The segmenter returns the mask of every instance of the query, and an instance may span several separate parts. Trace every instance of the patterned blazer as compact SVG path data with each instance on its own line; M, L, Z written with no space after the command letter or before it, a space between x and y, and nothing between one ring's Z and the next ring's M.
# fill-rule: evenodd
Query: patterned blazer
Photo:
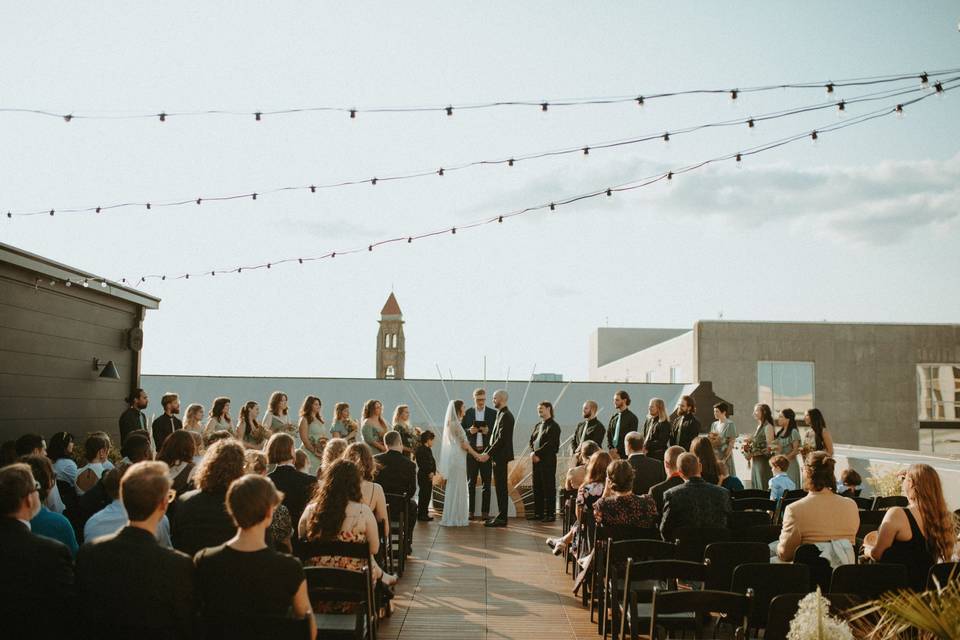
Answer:
M663 518L660 529L664 540L670 541L679 527L727 527L731 510L730 493L721 487L708 483L699 477L692 477L683 484L668 490L664 494Z

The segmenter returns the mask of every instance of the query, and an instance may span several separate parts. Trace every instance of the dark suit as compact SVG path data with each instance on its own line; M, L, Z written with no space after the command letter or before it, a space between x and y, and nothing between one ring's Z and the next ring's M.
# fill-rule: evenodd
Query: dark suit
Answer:
M514 459L513 434L515 419L508 407L504 405L497 413L493 428L490 435L490 442L484 453L488 455L493 463L493 473L499 512L496 520L506 523L508 519L509 508L508 503L508 463Z
M648 416L643 425L644 449L648 456L662 462L664 458L665 451L670 445L671 424L667 421L658 421L658 417Z
M671 541L676 530L681 527L727 527L731 510L730 495L728 491L716 485L708 483L699 477L693 477L684 483L665 492L663 497L664 501L663 516L660 529L664 540Z
M415 450L415 457L417 468L417 483L419 488L418 499L418 518L427 518L429 515L428 509L432 495L433 485L429 474L436 473L436 464L431 447L421 444Z
M700 424L696 417L692 414L687 414L682 416L678 415L672 422L670 441L670 446L679 445L689 452L692 441L700 434Z
M182 422L177 416L173 415L167 416L166 414L162 414L153 420L151 427L152 435L157 452L160 451L166 438L173 433L173 431L182 429Z
M654 499L657 505L658 513L662 515L664 506L664 493L669 490L684 483L683 479L678 475L672 475L665 480L651 487L649 493Z
M114 534L102 537L80 548L77 558L77 583L80 596L79 607L83 619L80 627L88 632L91 637L137 637L192 638L197 607L194 585L193 562L189 556L160 546L152 533L138 528L127 526Z
M132 407L128 407L121 415L118 422L122 445L130 433L137 430L147 430L147 420L144 413Z
M174 548L192 557L198 550L223 544L236 533L236 527L226 510L225 501L226 491L208 492L197 489L186 493L178 497L171 523L171 536Z
M0 566L2 573L0 580L0 617L4 636L12 638L45 637L67 638L75 631L73 613L75 587L73 562L69 549L63 544L46 537L33 534L24 523L14 518L0 516Z
M472 455L468 455L466 462L468 485L469 512L472 517L475 512L476 481L479 473L482 485L481 498L481 512L485 517L489 513L491 494L491 479L493 465L491 461L479 462ZM484 406L483 417L477 418L475 407L471 407L466 410L461 423L469 442L476 452L483 452L489 444L493 424L496 418L497 412L489 406ZM477 446L477 434L470 435L469 430L477 422L485 422L486 433L480 433L481 445Z
M648 493L651 487L665 480L665 472L663 463L656 460L641 453L630 455L627 460L633 469L634 473L633 486L633 493L637 495L642 495Z
M383 489L386 494L405 494L407 498L407 540L410 545L417 516L417 506L412 500L417 491L416 464L399 451L389 450L374 457L378 465L375 480Z
M537 424L532 432L529 443L530 449L539 460L532 463L534 502L534 515L540 517L554 518L556 510L556 474L557 458L560 442L560 426L550 418Z
M608 425L606 434L608 449L616 449L621 459L627 458L624 444L627 433L638 430L639 421L636 415L626 408L621 412L615 412ZM619 431L617 427L619 418Z
M268 475L278 490L284 493L283 503L290 512L295 531L302 514L307 504L313 495L316 484L316 478L312 475L300 472L291 464L278 465L273 472Z
M602 446L603 441L606 431L601 422L595 417L589 420L585 420L581 422L576 426L573 438L571 442L571 452L575 454L580 444L589 440L595 442L598 446Z

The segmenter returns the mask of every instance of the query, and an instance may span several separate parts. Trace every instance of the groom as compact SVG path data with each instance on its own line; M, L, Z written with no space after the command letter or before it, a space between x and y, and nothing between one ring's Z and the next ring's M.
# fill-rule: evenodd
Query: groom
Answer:
M496 493L499 511L498 516L489 520L485 523L485 527L506 527L509 509L507 479L508 463L514 459L513 440L514 417L507 406L508 394L505 390L497 390L493 396L493 403L497 413L491 433L489 443L485 451L480 457L481 462L493 461L493 476L496 487Z

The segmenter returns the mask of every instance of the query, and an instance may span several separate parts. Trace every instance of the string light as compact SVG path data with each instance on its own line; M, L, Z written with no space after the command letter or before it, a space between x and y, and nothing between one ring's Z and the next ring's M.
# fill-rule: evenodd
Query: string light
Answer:
M927 72L923 72L920 76L921 86L925 89L929 89L929 76Z
M841 112L845 111L845 101L841 100L838 104L837 102L838 110Z
M465 110L482 110L537 106L545 113L549 107L573 107L620 104L630 102L643 106L647 100L696 95L727 94L735 101L741 94L764 92L786 89L826 89L828 93L834 93L834 88L877 85L920 78L924 88L928 87L930 78L957 73L960 67L929 72L925 71L900 74L887 74L874 76L811 82L792 82L736 88L697 88L644 94L616 95L594 98L564 98L536 101L517 99L458 104L451 103L429 106L382 106L363 108L329 105L283 108L270 111L244 111L221 109L188 110L171 112L125 114L93 112L89 113L60 113L38 108L2 108L0 112L17 113L54 117L69 122L76 119L116 120L157 118L164 123L168 117L254 116L255 121L260 121L266 115L276 116L306 113L335 112L347 113L351 119L355 119L358 113L382 113L387 114L438 112L452 115L454 109Z
M706 129L746 125L752 131L756 126L757 122L784 118L839 106L838 103L818 103L811 105L805 105L745 118L718 121L693 125L667 132L566 148L534 152L520 156L511 155L506 157L475 160L452 166L443 166L444 175L452 171L460 171L486 166L502 164L512 167L520 160L542 160L575 153L587 155L590 150L619 148L645 143L659 138L667 143L672 136L693 134ZM148 211L155 207L168 208L214 201L225 201L250 198L259 201L264 194L271 195L286 192L308 190L315 194L319 188L324 190L349 187L365 183L375 185L381 178L356 178L354 179L317 185L282 186L262 191L174 200L145 202L120 202L112 204L100 204L95 207L56 207L56 213L99 213L131 207L145 207ZM914 85L914 88L883 91L842 100L844 106L883 100L895 97L920 93L924 91ZM434 168L429 170L402 172L382 178L390 181L411 180L438 174L438 169ZM44 214L53 217L52 209L40 209L30 211L8 212L7 219ZM960 76L943 80L949 87L956 83Z
M939 80L935 83L934 88L936 92L936 93L941 94L945 91L942 84Z
M817 141L818 139L818 133L815 129L810 135L810 136L813 141Z
M652 176L578 195L536 206L531 206L459 226L455 229L471 229L494 223L503 223L505 219L533 213L545 209L553 211L559 206L571 204L601 196L613 191L631 191L647 187L665 179L672 180L675 175L696 171L713 164L731 160L741 162L744 157L761 153L785 146L810 137L815 133L819 135L844 129L897 113L897 108L920 102L934 94L926 93L903 103L887 107L819 128L811 132L800 133L756 146L749 149L712 158ZM253 270L303 260L316 261L344 254L353 254L361 251L372 252L374 247L405 241L409 244L415 239L438 236L453 230L447 229L377 241L360 248L332 252L322 255L305 258L291 258L279 260L263 265L243 266L219 273L238 272L242 269ZM190 279L191 273L185 273L170 279ZM150 278L165 278L165 276L151 275L141 277L141 281ZM192 275L205 275L204 271Z

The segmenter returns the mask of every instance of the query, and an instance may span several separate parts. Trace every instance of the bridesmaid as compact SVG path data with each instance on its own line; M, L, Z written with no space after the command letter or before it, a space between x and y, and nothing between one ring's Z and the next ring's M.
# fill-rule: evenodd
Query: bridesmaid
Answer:
M351 443L356 441L358 428L356 422L350 418L350 404L343 402L337 402L334 408L334 416L330 430L332 437L345 439Z
M318 471L322 465L322 458L324 446L331 437L330 429L324 423L321 413L322 401L316 396L308 395L304 400L299 412L300 418L298 425L298 431L302 444L302 448L310 463L311 468Z
M767 405L760 403L755 406L753 415L757 422L757 427L753 439L754 449L769 449L774 440L774 431L771 408ZM771 456L767 453L762 455L756 455L748 458L752 468L751 475L751 486L755 489L767 489L772 473L769 461Z
M775 449L787 458L790 463L786 473L794 482L796 487L801 488L799 458L801 440L795 417L795 413L792 409L786 408L779 412L777 420L777 427L774 437Z
M236 436L234 427L229 412L231 402L229 398L225 397L217 397L213 402L213 406L210 412L208 420L204 428L203 434L205 439L217 431L227 431L232 437Z
M254 401L247 401L241 409L238 420L237 431L237 437L247 449L262 449L265 441L268 435L267 431L257 419L259 412L259 404Z
M271 395L268 402L268 411L264 417L264 426L273 433L288 433L294 439L294 448L301 448L301 443L300 436L295 426L290 421L288 417L288 398L286 394L280 391L274 391Z
M388 431L388 426L382 417L383 407L381 402L377 400L371 399L364 403L362 410L361 436L363 441L368 447L373 456L386 451L386 447L383 443L383 436Z
M184 416L183 430L199 434L203 432L203 425L201 422L203 414L203 409L201 405L195 403L189 405L186 409Z
M725 476L730 477L736 477L736 470L733 458L734 444L738 435L734 423L728 418L729 406L726 402L720 402L714 405L714 414L715 420L711 427L711 434L716 434L713 440L716 457L721 466L725 467Z
M414 449L419 435L415 429L410 425L410 410L408 405L404 404L400 404L395 409L392 422L392 430L396 431L400 433L404 454L413 459Z
M826 451L831 458L834 453L833 442L831 434L828 430L826 423L821 411L815 408L812 408L805 413L805 423L812 429L804 436L804 447L812 451Z

